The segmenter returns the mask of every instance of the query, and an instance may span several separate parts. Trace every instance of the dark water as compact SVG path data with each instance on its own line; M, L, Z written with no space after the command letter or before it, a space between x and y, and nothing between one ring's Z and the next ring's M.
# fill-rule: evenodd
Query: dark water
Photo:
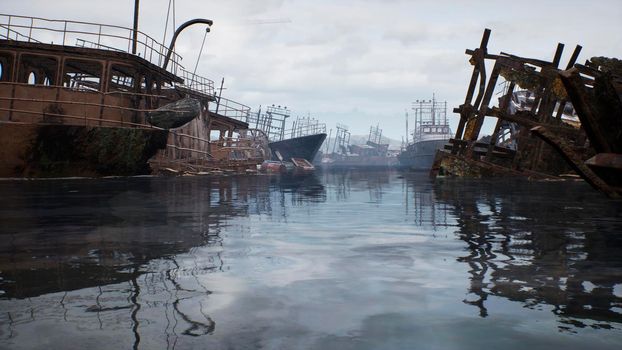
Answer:
M358 171L314 174L305 177L149 178L0 182L0 348L5 349L541 349L619 349L622 341L622 203L605 199L582 183L442 180L432 185L424 175Z

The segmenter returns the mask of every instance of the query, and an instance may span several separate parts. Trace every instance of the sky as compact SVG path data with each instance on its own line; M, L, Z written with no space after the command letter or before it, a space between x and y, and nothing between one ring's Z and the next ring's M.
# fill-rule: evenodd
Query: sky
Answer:
M275 104L289 107L293 116L312 117L326 124L333 132L337 123L348 125L352 135L367 135L371 126L380 126L384 136L399 140L405 137L405 112L412 113L412 101L435 97L440 101L447 101L450 125L455 129L459 118L451 110L463 103L472 69L464 50L478 47L485 27L492 30L488 48L490 53L504 52L551 61L558 42L567 45L561 60L564 67L576 44L583 45L579 63L594 56L622 57L622 0L549 1L545 0L497 1L331 0L174 0L141 0L138 29L161 42L168 27L166 46L172 34L172 13L166 23L169 2L174 2L176 26L192 18L206 18L214 21L198 63L197 73L215 81L217 86L225 79L223 96L249 106L255 111L261 106ZM132 27L134 0L87 1L83 0L4 0L0 13L101 23ZM198 25L186 29L177 40L176 51L184 57L182 64L189 70L194 69L206 28Z

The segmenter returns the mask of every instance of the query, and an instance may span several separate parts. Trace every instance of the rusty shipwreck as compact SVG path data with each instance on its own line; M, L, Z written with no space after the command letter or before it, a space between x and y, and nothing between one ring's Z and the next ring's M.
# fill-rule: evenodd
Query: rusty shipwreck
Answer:
M611 197L622 197L622 61L615 58L593 57L582 64L577 63L582 47L577 44L564 69L560 67L564 44L559 43L551 60L522 57L507 53L492 54L486 50L491 30L485 29L479 48L466 51L473 69L472 75L464 103L454 110L460 117L456 134L436 155L431 175L476 177L491 176L521 176L536 179L549 179L582 178L591 185ZM491 135L481 135L485 118L496 121Z
M212 25L212 20L190 20L179 27L168 47L137 30L136 17L133 29L103 24L8 15L1 14L0 19L0 177L43 177L133 175L158 173L164 171L180 172L241 171L255 168L269 155L264 134L250 129L244 121L250 111L249 107L215 95L213 81L187 71L180 63L181 57L174 52L175 39L184 28L194 24Z

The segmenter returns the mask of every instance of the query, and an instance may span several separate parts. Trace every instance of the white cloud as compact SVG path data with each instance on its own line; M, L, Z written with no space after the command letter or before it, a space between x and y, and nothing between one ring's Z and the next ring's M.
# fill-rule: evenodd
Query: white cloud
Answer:
M592 2L574 0L545 2L528 0L518 2L472 1L344 0L340 1L264 0L199 1L177 0L176 25L197 16L215 20L197 71L219 83L225 76L226 96L253 107L274 103L290 106L294 113L315 115L332 127L338 122L349 124L353 133L366 133L370 125L380 122L385 135L399 139L403 135L404 111L414 99L429 98L433 92L439 99L448 101L449 116L455 126L457 119L450 110L463 102L471 70L464 51L478 46L485 27L493 29L488 51L495 53L503 51L523 56L550 59L558 42L567 43L564 59L568 58L576 43L584 46L580 61L595 55L622 57L622 41L618 39L622 26L622 3L616 0ZM133 7L132 0L110 0L105 2L24 0L4 3L4 13L108 23L131 27ZM142 0L139 28L158 40L163 38L168 0ZM205 29L198 26L189 29L180 36L176 49L185 57L183 64L193 69Z

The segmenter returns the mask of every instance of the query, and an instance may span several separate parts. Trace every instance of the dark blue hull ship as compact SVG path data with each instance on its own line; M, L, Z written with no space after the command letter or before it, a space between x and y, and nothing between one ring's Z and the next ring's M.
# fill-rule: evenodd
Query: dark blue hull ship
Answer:
M310 162L312 162L320 148L326 138L327 134L322 133L296 137L279 141L271 142L269 144L273 160L278 160L289 161L293 158L303 158Z

